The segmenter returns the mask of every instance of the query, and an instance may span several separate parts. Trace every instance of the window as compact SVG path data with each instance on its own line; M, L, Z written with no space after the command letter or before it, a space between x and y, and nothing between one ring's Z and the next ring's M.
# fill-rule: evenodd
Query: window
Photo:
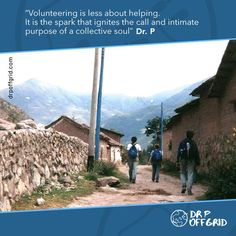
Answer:
M171 151L172 149L172 140L170 140L168 146L168 150Z
M229 102L233 105L233 111L236 112L236 100L233 100Z

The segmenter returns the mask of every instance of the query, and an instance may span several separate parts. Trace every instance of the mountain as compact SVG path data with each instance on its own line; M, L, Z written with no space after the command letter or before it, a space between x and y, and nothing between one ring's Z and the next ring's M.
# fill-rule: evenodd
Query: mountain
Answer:
M89 109L90 105L88 101L89 96L78 96L68 91L62 89L58 87L53 86L34 79L31 79L21 84L14 86L14 98L10 100L10 102L20 107L28 113L35 121L43 124L47 124L56 119L63 114L67 114L69 116L78 118L79 121L85 122L89 117ZM0 96L7 99L7 94L8 92L6 88L0 92Z
M133 97L122 95L104 95L102 101L102 127L113 129L125 134L125 135L122 141L124 144L128 142L131 136L135 135L144 146L146 146L150 140L143 134L145 126L148 120L160 115L160 103L164 102L164 113L165 117L174 115L174 110L178 107L193 99L189 94L190 92L202 82L199 82L185 88L180 88L176 90L162 92L150 97ZM85 95L80 95L53 85L34 79L31 79L23 83L14 86L14 98L10 100L8 98L8 91L7 89L0 91L0 96L21 108L31 117L37 122L44 124L48 124L55 120L62 115L65 115L76 119L78 122L88 124L90 112L91 94Z
M48 124L58 118L59 116L64 115L75 118L79 122L87 124L89 123L90 108L91 100L91 94L85 95L79 95L75 93L47 83L35 79L31 79L21 84L14 86L14 98L10 100L8 98L8 91L7 89L0 91L0 96L1 96L10 102L20 107L28 113L37 122L44 124ZM104 95L102 102L102 120L105 120L114 116L128 114L131 112L152 104L152 101L148 98L137 97L137 98L121 95L112 95L108 96Z
M5 100L1 98L0 99L0 118L4 120L10 121L11 122L16 123L22 120L28 119L30 118L23 110L18 107L14 105L13 105Z
M151 137L146 137L144 133L145 127L148 120L153 118L156 116L160 116L161 112L161 103L159 98L159 102L154 105L147 106L125 115L118 115L106 120L102 125L107 128L112 128L121 132L125 134L122 142L127 144L132 136L136 136L141 144L145 147L151 141ZM201 81L189 86L185 88L173 95L162 100L163 104L164 116L165 118L173 116L175 114L174 110L179 107L192 100L196 98L189 95L193 89L199 86L203 82ZM158 94L152 98L158 101Z

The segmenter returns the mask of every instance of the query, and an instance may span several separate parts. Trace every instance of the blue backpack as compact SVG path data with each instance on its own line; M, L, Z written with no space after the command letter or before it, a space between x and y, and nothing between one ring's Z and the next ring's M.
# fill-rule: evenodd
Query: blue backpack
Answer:
M130 149L128 151L128 155L131 159L135 159L138 155L138 152L136 147L134 146L136 145L132 145Z
M162 155L160 151L161 150L156 149L152 152L152 156L151 156L154 161L158 161L162 160Z

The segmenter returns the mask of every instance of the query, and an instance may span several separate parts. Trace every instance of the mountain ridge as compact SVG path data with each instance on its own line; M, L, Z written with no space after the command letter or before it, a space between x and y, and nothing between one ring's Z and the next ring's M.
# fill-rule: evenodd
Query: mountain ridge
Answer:
M132 97L124 95L104 95L102 101L102 126L105 128L113 129L125 134L125 135L122 141L125 145L129 140L131 136L136 135L143 143L145 147L148 144L149 140L143 133L147 120L154 118L156 116L160 116L160 105L162 101L164 105L164 111L165 117L174 115L174 110L178 107L193 99L189 94L197 86L203 82L201 81L189 86L184 86L176 90L164 91L149 97ZM35 121L46 125L52 122L62 115L65 115L74 119L78 122L88 124L90 116L91 95L79 95L75 93L56 86L45 83L35 79L31 79L21 84L14 86L14 99L10 100L7 97L8 93L7 89L0 91L0 96L27 112Z

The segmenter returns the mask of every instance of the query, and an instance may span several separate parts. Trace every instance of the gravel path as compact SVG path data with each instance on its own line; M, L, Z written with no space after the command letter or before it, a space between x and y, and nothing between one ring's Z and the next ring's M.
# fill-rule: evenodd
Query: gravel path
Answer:
M100 191L95 192L91 195L84 197L77 197L70 205L66 206L70 208L76 207L93 206L127 205L128 204L145 204L165 202L178 202L193 201L204 194L206 187L199 184L195 184L192 190L194 195L190 196L180 193L180 180L177 178L169 176L165 174L160 174L160 182L156 183L151 181L151 166L143 166L139 165L138 170L136 184L128 184L125 189L119 189L107 187L103 187ZM121 166L120 170L126 174L128 173L128 166Z

